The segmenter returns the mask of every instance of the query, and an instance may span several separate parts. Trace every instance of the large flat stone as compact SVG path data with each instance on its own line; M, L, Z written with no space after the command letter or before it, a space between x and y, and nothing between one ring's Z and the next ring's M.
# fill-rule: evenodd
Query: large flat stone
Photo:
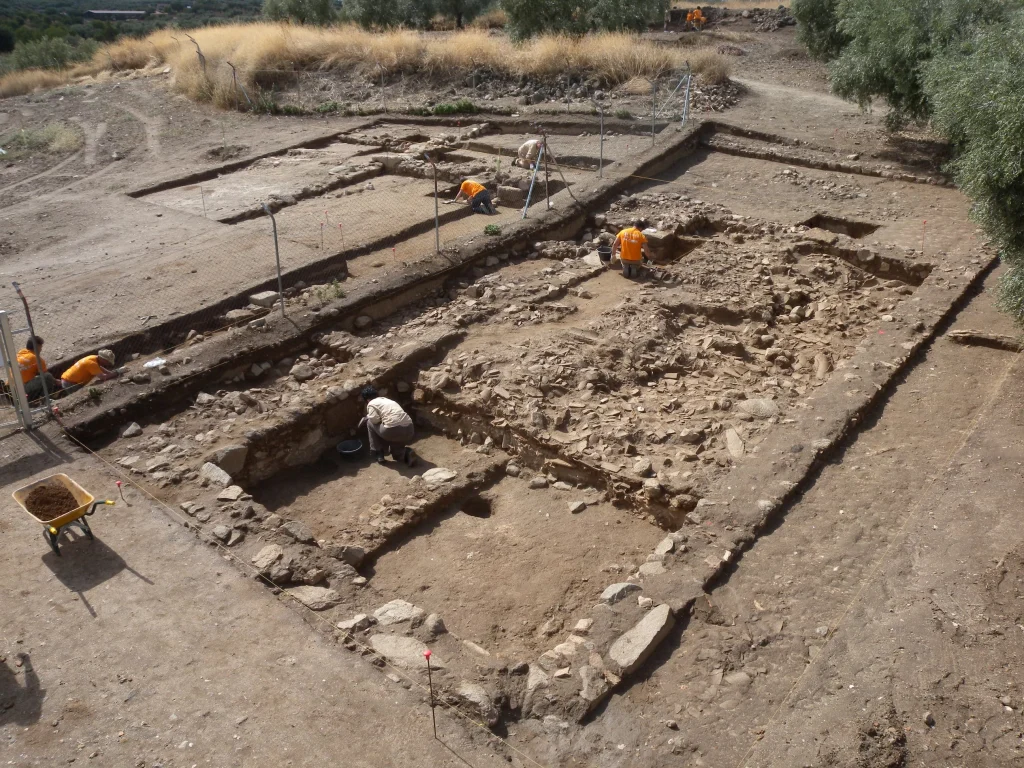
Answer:
M248 451L247 445L236 444L223 447L215 451L208 457L208 461L216 465L229 474L233 476L238 475L243 470Z
M218 466L210 462L206 462L202 466L199 473L201 478L207 480L210 484L225 488L233 483L230 475Z
M262 307L268 308L273 306L279 299L279 294L274 291L264 291L251 295L249 298L250 303Z
M374 612L374 617L381 626L389 626L406 622L415 623L422 620L425 614L422 609L401 599L396 599L382 606Z
M674 623L674 618L667 604L661 604L653 609L639 622L632 628L617 639L612 645L608 654L609 658L619 669L622 675L630 674L642 664L670 631Z
M334 606L341 602L341 597L337 592L332 589L322 587L310 586L300 586L286 590L290 594L312 610L324 610Z
M427 646L414 638L400 635L377 634L370 636L370 644L374 651L383 656L391 663L401 668L426 672L426 660L424 656ZM431 655L431 668L436 669L444 669L444 663L435 655Z
M638 584L627 582L623 582L610 585L603 591L600 597L601 602L608 604L613 604L623 599L630 594L636 592L641 591L642 587Z

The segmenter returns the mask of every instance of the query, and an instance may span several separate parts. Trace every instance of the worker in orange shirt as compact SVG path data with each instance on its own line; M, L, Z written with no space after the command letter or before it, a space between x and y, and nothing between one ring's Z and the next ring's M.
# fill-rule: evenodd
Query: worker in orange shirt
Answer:
M693 26L698 31L702 30L707 20L703 13L702 9L699 6L693 10Z
M493 204L490 192L481 184L475 181L468 179L463 181L457 194L454 200L450 201L446 201L446 205L456 203L464 196L474 212L488 214L492 215L496 213Z
M649 252L647 246L647 238L639 228L641 223L639 220L635 220L631 225L618 233L612 248L612 259L618 254L622 265L622 272L624 277L629 278L640 275L641 266L645 258L649 258Z
M694 11L691 10L687 12L686 19L686 29L691 29L694 25Z
M44 340L38 336L31 336L27 340L24 348L17 353L17 361L25 391L28 401L41 399L43 395L44 381L47 392L52 395L58 387L56 380L47 370L47 366L41 355Z
M63 373L61 379L61 388L63 392L69 394L82 388L94 380L101 382L119 376L121 371L115 368L115 356L112 350L102 348L97 354L87 356L76 362Z

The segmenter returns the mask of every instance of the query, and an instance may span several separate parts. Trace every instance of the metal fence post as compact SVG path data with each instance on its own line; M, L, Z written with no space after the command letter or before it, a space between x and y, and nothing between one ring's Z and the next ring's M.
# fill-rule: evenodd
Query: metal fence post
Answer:
M10 324L10 319L6 312L0 310L0 343L2 343L2 349L0 349L12 399L18 421L22 428L30 431L33 427L32 418L19 367L16 363L16 350Z
M263 204L263 209L271 219L272 223L275 252L279 299L282 317L285 317L285 308L279 249L278 234L275 217L267 204Z
M438 186L436 165L427 153L423 155L431 165L433 172L434 193L435 213L435 247L436 253L440 253L440 237L439 214Z

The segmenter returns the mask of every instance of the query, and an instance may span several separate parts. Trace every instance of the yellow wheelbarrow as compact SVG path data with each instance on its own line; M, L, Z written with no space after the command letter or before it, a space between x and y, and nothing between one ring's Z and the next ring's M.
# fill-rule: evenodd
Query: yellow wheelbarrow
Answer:
M91 540L94 536L85 517L92 515L99 505L113 505L114 501L104 500L96 501L93 496L65 474L59 473L47 477L18 489L12 493L13 498L32 519L44 526L44 537L56 555L61 556L58 539L64 527L74 523ZM61 486L69 491L77 503L75 508L61 513L51 519L43 519L30 511L25 503L28 497L36 488L47 485Z

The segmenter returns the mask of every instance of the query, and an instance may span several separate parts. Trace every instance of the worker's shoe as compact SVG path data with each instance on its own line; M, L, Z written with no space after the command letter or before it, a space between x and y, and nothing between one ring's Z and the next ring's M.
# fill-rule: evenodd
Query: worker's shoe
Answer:
M403 458L404 463L409 467L413 466L415 462L415 455L410 447L406 447Z
M376 462L382 465L386 463L385 457L385 453L382 451L376 451Z

